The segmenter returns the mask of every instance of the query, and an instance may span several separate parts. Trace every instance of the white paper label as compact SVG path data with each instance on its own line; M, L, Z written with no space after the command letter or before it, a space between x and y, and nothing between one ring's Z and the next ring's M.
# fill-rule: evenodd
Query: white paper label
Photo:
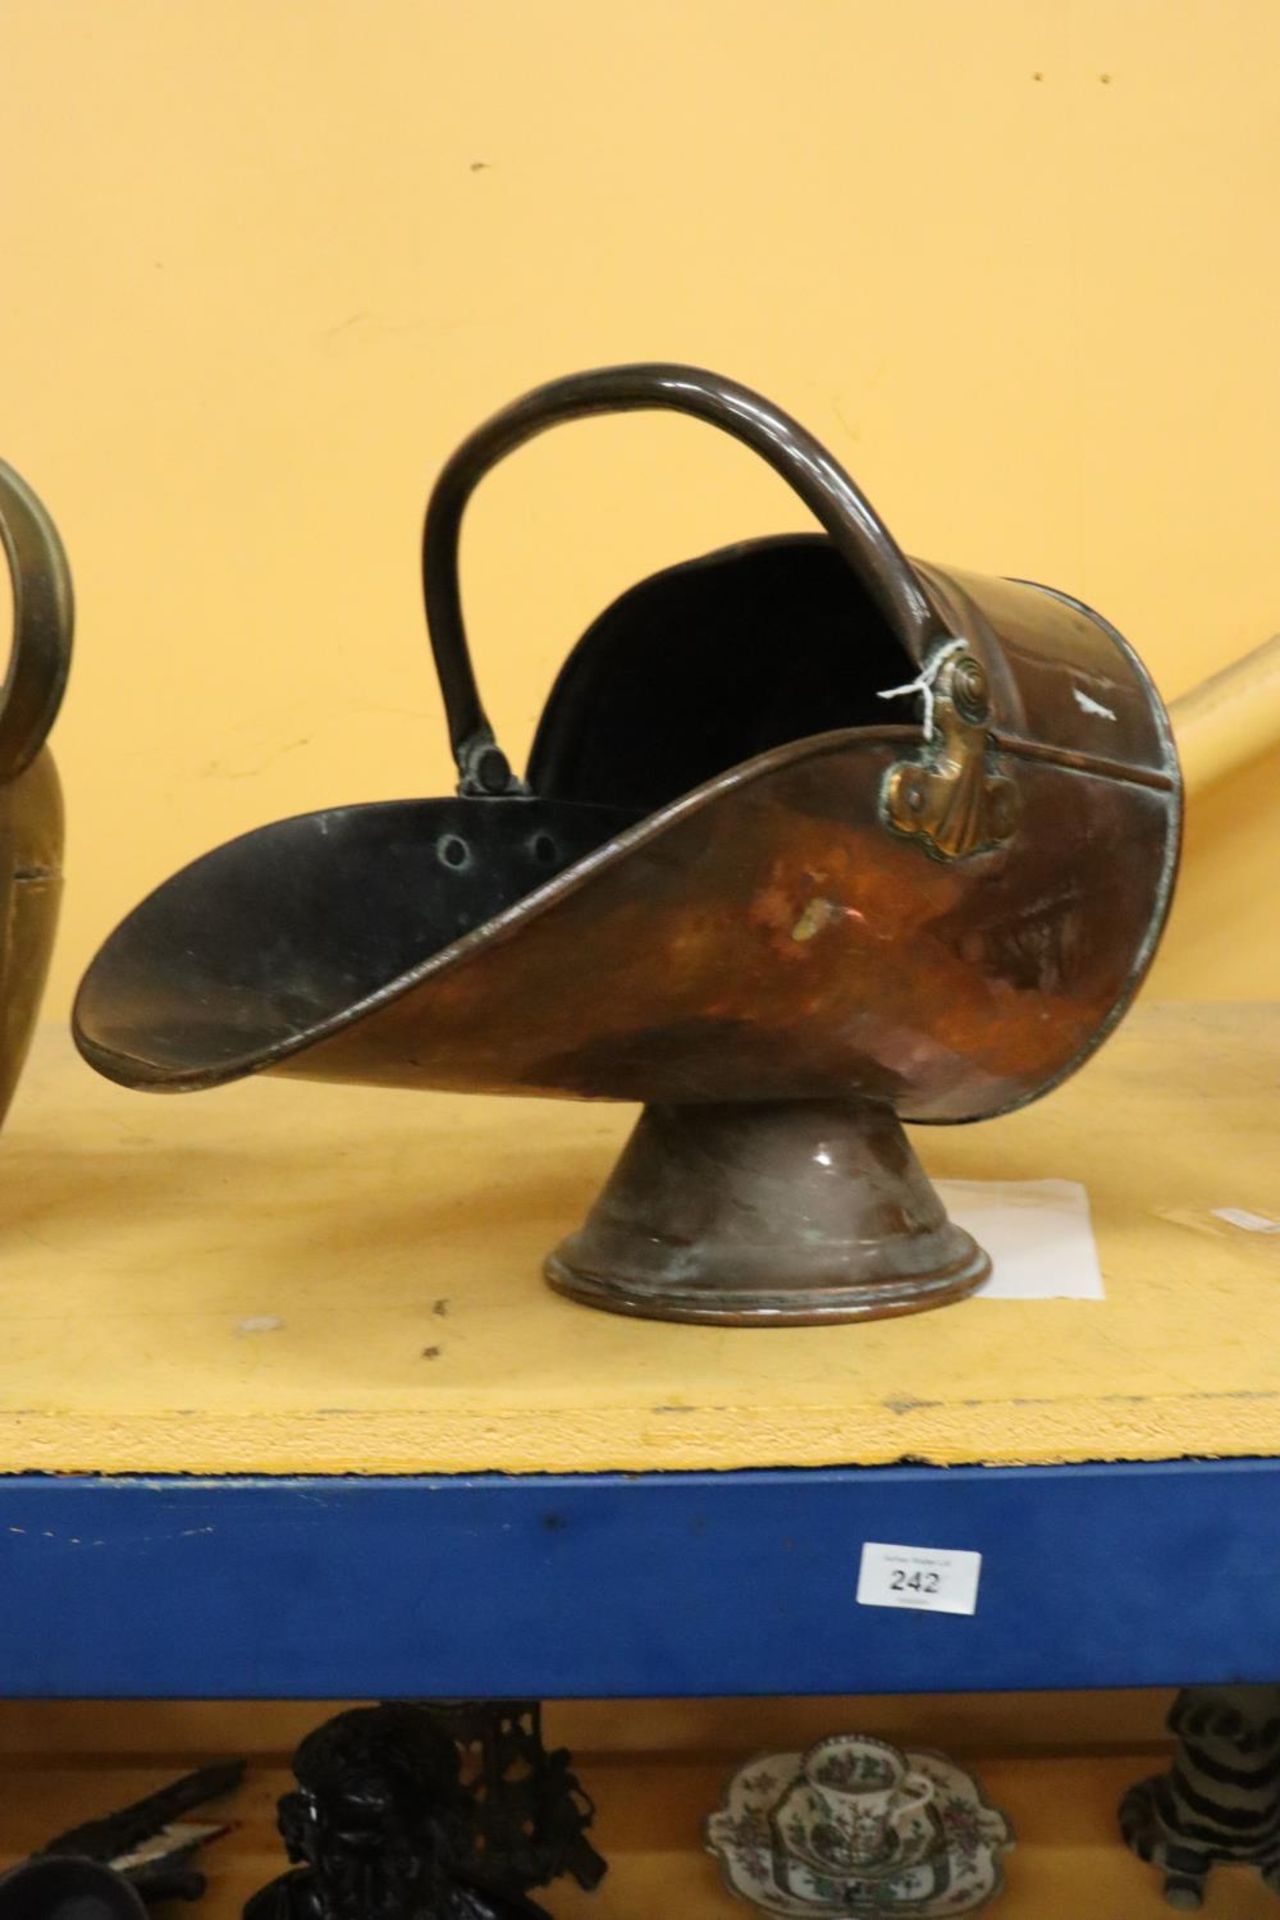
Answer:
M1280 1221L1248 1210L1229 1207L1212 1209L1215 1217L1244 1231L1271 1235L1280 1233Z
M1102 1301L1105 1296L1086 1189L1078 1182L1049 1178L1023 1181L938 1181L938 1191L954 1223L967 1229L992 1258L992 1276L978 1289L975 1298L983 1301L1070 1298Z
M967 1615L976 1613L982 1555L975 1551L926 1548L867 1541L863 1546L856 1599L859 1605L904 1608Z

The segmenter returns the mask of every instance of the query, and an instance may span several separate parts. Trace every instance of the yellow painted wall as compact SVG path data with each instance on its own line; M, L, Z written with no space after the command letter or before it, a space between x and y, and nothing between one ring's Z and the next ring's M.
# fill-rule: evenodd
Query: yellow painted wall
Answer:
M0 448L43 492L65 531L80 590L79 656L56 745L69 796L71 878L51 1011L59 1012L95 942L146 887L206 845L272 817L329 802L444 788L448 765L417 600L417 523L432 471L478 417L535 381L584 364L661 355L709 363L763 388L826 436L916 553L1058 583L1095 603L1135 639L1170 696L1257 644L1279 625L1280 334L1280 10L1269 0L655 0L631 7L566 0L4 0L0 24ZM633 420L580 427L527 451L488 486L467 541L467 581L485 688L503 734L523 746L551 674L581 623L639 572L734 536L804 522L796 506L741 451L685 422ZM1253 797L1246 829L1221 794L1194 833L1184 900L1159 984L1205 995L1276 991L1276 906L1253 866L1280 834L1274 765L1238 784Z

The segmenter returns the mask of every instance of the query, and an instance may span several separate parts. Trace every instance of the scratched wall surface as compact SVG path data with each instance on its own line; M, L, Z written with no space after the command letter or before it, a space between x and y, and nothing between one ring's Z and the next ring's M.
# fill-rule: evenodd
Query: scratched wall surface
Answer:
M1265 0L899 0L655 0L640 9L555 0L461 8L447 0L226 0L204 9L155 0L8 0L0 142L0 448L46 495L71 549L80 597L79 659L56 744L71 807L70 884L50 1010L59 1014L95 942L150 884L205 847L264 820L326 803L443 788L449 774L416 593L418 517L432 472L473 421L535 381L581 365L656 355L703 361L759 386L810 422L861 479L911 549L930 558L1046 579L1094 602L1131 635L1173 695L1276 628L1276 447L1280 442L1280 268L1268 244L1280 180L1280 11ZM739 450L684 422L630 420L582 426L526 451L478 501L466 543L466 582L485 687L504 735L522 749L552 673L577 630L613 592L649 568L743 534L804 523L798 507ZM1170 991L1212 994L1274 991L1274 898L1253 884L1248 840L1217 862L1216 833L1198 848L1164 981ZM1273 780L1248 818L1260 845L1280 828Z

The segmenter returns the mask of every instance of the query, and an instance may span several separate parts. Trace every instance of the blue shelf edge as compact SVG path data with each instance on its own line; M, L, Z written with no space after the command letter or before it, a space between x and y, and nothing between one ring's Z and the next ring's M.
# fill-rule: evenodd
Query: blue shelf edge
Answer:
M243 1478L0 1477L0 1695L5 1697L350 1698L503 1695L558 1697L886 1692L1082 1688L1280 1679L1280 1459L1006 1468L918 1466L637 1475ZM862 1607L854 1601L863 1541L981 1551L984 1560L976 1613L962 1616Z

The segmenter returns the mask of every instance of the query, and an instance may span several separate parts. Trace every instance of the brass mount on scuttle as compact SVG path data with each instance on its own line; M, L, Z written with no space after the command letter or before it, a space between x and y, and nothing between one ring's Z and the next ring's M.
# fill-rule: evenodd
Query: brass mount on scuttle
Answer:
M943 660L925 689L930 696L925 754L893 765L885 776L881 801L884 818L897 833L922 838L926 851L940 858L953 859L1001 845L1011 838L1017 823L1018 795L1013 781L987 770L989 695L986 671L976 657L964 652Z

